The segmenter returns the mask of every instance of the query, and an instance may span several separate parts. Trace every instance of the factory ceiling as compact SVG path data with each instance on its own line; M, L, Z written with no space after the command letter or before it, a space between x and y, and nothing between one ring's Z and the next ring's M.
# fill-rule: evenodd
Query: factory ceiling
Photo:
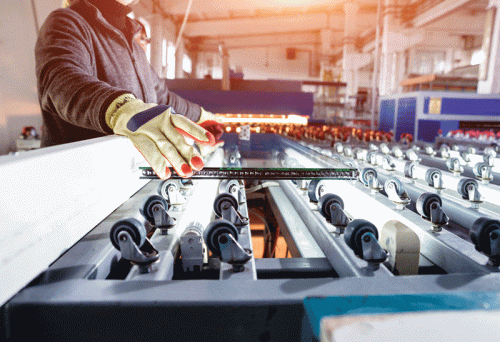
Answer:
M196 40L198 48L208 50L223 41L229 49L251 48L259 46L296 45L321 45L320 32L325 29L334 31L330 47L332 55L337 54L343 45L345 23L343 7L346 1L317 0L259 0L247 1L223 0L209 1L193 0L184 33L186 37ZM421 0L413 1L397 1L396 12L404 30L423 28L428 31L436 32L454 36L477 36L479 41L483 34L488 0ZM361 50L374 41L377 11L377 0L357 0L359 8L355 28L357 46ZM161 13L178 24L182 23L189 0L143 0L142 5L151 11Z

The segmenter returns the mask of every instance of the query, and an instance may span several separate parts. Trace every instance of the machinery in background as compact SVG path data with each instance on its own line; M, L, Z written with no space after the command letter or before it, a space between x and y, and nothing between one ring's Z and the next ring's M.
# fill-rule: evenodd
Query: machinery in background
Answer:
M17 140L16 138L16 151L27 151L35 149L40 148L41 142L39 135L36 130L34 126L24 126L22 132Z

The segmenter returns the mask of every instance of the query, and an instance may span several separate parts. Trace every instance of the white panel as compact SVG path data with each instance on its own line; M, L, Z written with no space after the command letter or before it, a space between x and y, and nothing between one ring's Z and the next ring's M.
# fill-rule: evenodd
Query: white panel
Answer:
M53 147L23 153L16 156L2 156L0 160L0 249L0 306L48 266L67 249L80 239L148 181L139 179L139 164L146 163L143 158L126 138L113 136Z

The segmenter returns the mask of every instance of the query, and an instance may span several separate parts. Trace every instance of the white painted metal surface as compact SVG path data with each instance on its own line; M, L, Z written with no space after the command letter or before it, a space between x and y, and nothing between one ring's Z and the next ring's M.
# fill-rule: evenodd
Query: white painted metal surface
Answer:
M14 156L0 156L0 244L0 305L4 303L68 249L147 182L139 179L140 174L138 166L145 163L143 158L125 137L106 137L28 152Z

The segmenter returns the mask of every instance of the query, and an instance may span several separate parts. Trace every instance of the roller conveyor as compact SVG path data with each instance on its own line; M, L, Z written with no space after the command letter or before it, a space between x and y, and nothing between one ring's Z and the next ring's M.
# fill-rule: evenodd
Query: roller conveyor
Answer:
M304 340L313 333L308 330L311 317L305 316L303 302L309 297L331 297L434 293L438 295L466 291L495 291L500 280L495 255L494 232L487 223L478 222L489 228L477 237L483 249L476 250L476 245L444 229L437 231L431 215L423 215L404 208L425 193L441 196L442 211L452 220L458 210L468 214L460 224L477 226L478 219L486 217L497 220L488 203L479 204L480 209L464 208L470 203L459 194L451 195L448 190L432 187L427 182L405 177L397 165L407 163L390 157L380 149L353 146L347 155L334 149L310 148L275 135L258 134L249 141L241 141L234 135L225 135L226 145L207 158L207 169L271 170L277 168L325 171L343 169L360 176L341 180L320 176L269 177L179 180L141 180L140 156L134 155L132 163L125 155L121 165L132 165L124 179L141 183L104 214L81 229L81 235L43 267L39 266L34 277L6 296L3 311L5 331L12 340L21 340L34 333L44 338L50 335L52 340L69 340L72 329L78 329L81 337L105 340L255 340ZM264 223L265 239L272 241L277 226L291 254L289 258L263 258L255 253L253 211L257 208ZM384 193L384 184L396 175L408 198L398 189ZM77 183L84 187L100 178L100 173L82 175ZM46 209L74 215L71 202L52 208L45 204ZM46 188L33 192L33 198L40 202L47 201ZM113 194L109 187L96 194L102 202ZM75 191L75 198L86 195L87 204L92 202L95 194ZM60 186L75 185L75 180L59 176ZM418 177L425 177L427 167L417 166ZM100 162L99 170L112 168L103 158ZM86 142L81 153L94 148L93 142ZM40 220L47 214L34 210L34 217ZM26 247L34 260L40 253ZM27 320L33 322L28 332L24 327ZM129 184L124 181L112 185L117 187ZM21 199L13 198L12 204L22 203ZM38 226L34 222L31 227L37 233ZM369 163L370 156L375 156L374 164ZM370 167L377 173L366 172ZM20 260L17 268L25 264Z

